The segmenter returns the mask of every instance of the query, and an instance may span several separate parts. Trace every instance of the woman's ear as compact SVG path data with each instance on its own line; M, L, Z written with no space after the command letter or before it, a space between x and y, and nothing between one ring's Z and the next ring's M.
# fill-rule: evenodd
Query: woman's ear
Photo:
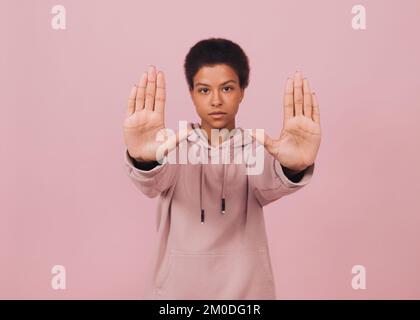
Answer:
M244 95L244 91L245 91L242 87L241 92L240 102L242 102Z

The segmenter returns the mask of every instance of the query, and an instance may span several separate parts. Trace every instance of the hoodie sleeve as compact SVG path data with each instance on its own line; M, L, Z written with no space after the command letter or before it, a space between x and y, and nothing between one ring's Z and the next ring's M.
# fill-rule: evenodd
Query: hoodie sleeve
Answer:
M178 175L178 165L168 163L158 164L152 168L145 168L141 169L134 163L127 150L126 150L124 155L125 159L125 166L128 172L130 178L137 188L149 198L153 198L157 196L171 187L175 182Z
M294 182L286 176L280 163L260 144L260 147L264 148L264 167L260 175L249 175L249 182L254 193L261 206L265 206L270 203L284 196L292 193L298 190L310 182L314 171L315 163L308 167L302 172L297 175L298 181L293 178Z

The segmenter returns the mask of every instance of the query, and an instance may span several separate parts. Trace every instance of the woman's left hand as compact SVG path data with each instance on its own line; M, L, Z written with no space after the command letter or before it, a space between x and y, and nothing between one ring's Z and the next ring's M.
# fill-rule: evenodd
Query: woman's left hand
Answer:
M267 134L261 135L252 133L252 136L265 146L266 150L278 160L282 166L287 168L292 172L299 172L303 170L314 163L320 146L321 138L320 115L318 102L315 93L311 93L308 80L303 78L301 72L296 72L293 79L289 78L287 80L284 96L284 118L282 131L278 139L271 139Z

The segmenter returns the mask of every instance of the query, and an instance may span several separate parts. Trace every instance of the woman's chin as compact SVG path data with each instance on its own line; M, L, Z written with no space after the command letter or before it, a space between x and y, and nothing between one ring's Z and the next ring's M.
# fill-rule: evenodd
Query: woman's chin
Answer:
M224 119L209 119L208 123L209 123L212 128L219 129L226 128L228 126L228 122Z

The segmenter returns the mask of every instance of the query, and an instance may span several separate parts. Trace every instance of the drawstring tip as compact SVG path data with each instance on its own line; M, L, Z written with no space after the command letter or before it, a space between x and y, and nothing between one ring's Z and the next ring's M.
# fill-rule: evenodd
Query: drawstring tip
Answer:
M222 198L221 205L221 213L224 214L225 212L225 198Z
M201 209L201 224L205 223L204 222L204 209Z

